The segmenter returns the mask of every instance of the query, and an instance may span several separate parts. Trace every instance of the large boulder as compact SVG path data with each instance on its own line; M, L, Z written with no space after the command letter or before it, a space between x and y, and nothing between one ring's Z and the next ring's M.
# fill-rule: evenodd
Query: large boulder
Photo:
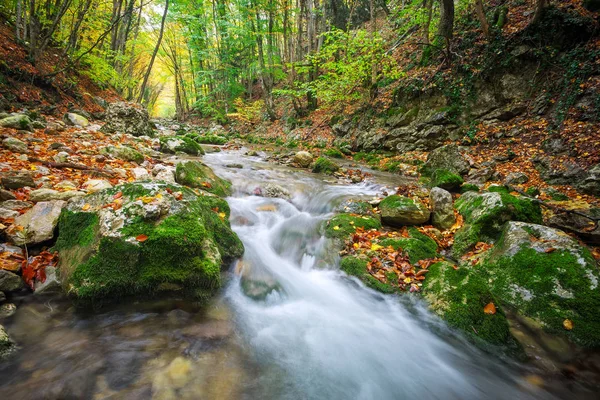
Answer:
M430 192L430 202L432 209L432 224L437 228L444 230L451 228L456 223L456 218L454 212L452 195L447 191L438 187L434 187Z
M101 129L102 132L109 133L121 133L130 134L134 136L153 136L154 132L153 127L149 120L148 112L143 107L129 103L121 102L116 102L109 105L106 110L105 115L106 124Z
M432 174L435 170L442 169L462 176L469 172L470 165L467 159L461 154L457 145L449 144L435 149L428 154L427 160L422 169L423 173L428 174Z
M28 245L42 243L53 238L55 229L62 209L67 203L61 200L55 201L45 201L36 203L34 207L29 210L24 214L15 219L14 224L18 227L22 227L22 230L11 230L8 235L12 242L19 246L24 245Z
M32 121L27 115L23 114L15 114L10 116L0 119L0 127L31 131L33 130L32 125Z
M527 198L514 196L503 190L496 192L479 193L471 191L462 195L455 203L457 209L463 217L465 224L456 234L453 249L454 256L459 257L468 251L478 242L494 242L500 235L505 223L509 221L519 221L537 223L542 223L542 216L539 204Z
M300 151L295 154L293 158L293 162L302 168L308 168L311 164L313 160L313 157L309 152L305 151Z
M231 194L231 183L228 181L218 177L208 166L198 161L184 161L177 164L175 172L175 179L177 183L190 187L201 189L219 196L225 197Z
M393 195L387 197L381 202L379 206L381 213L382 222L387 225L394 226L417 225L426 223L429 219L431 214L427 206L420 202L404 196Z
M482 267L494 295L520 313L536 320L548 331L556 333L563 333L581 346L600 347L600 291L599 287L600 275L596 263L589 250L560 230L540 225L521 222L508 222L500 239L482 262Z
M64 290L77 301L86 304L98 304L115 301L122 298L141 297L151 298L169 294L201 300L205 300L221 286L221 266L243 255L243 245L237 236L230 228L228 220L229 208L225 201L207 193L198 195L192 190L179 185L154 182L124 184L72 201L62 213L59 223L59 234L55 249L61 254L58 266Z

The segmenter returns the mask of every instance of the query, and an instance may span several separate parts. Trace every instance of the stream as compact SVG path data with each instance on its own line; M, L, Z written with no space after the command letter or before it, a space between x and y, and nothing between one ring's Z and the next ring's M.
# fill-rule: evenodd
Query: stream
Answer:
M87 314L75 310L64 297L12 296L18 312L2 323L21 346L16 356L0 366L0 399L408 399L516 399L593 398L594 394L571 387L553 390L552 395L524 378L541 372L476 348L444 325L417 297L380 295L338 270L338 254L320 234L320 226L344 198L371 197L401 183L397 176L381 173L361 184L340 184L331 178L270 163L259 157L246 157L244 149L208 154L202 158L219 175L233 182L235 193L229 199L232 226L246 246L244 259L230 268L222 294L202 310L183 301L142 302ZM253 195L257 189L268 183L282 185L293 195L290 201ZM243 168L226 167L235 163Z

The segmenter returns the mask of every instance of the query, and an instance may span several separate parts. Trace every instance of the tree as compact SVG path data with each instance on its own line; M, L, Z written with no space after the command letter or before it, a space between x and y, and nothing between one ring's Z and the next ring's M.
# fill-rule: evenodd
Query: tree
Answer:
M444 39L446 47L446 56L448 62L450 59L450 50L451 40L453 36L454 14L454 0L440 0L440 20L438 30L438 35Z
M163 15L162 17L160 30L157 42L143 80L137 102L141 103L144 96L147 83L156 57L160 47L164 32L165 23L168 11L169 0L165 0L165 5Z
M484 34L487 38L490 38L490 31L489 24L486 17L483 5L482 0L475 0L475 6L476 14L481 26L482 30Z

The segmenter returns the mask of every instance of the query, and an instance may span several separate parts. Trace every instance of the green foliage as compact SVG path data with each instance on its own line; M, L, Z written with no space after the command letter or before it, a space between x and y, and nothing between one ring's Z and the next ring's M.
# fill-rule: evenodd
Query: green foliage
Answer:
M334 162L324 157L320 157L315 161L312 172L317 173L322 173L330 175L338 171L340 167Z
M325 229L325 236L331 238L345 239L356 231L356 228L364 228L365 230L381 228L381 223L376 217L354 215L343 213L335 216L333 218L326 222Z

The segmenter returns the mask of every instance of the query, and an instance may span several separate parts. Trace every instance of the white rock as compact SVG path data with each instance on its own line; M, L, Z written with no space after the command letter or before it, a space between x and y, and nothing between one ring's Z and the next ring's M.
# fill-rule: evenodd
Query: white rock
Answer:
M89 193L93 193L102 190L110 188L112 188L112 186L109 182L105 180L95 179L90 179L83 184L83 188Z

